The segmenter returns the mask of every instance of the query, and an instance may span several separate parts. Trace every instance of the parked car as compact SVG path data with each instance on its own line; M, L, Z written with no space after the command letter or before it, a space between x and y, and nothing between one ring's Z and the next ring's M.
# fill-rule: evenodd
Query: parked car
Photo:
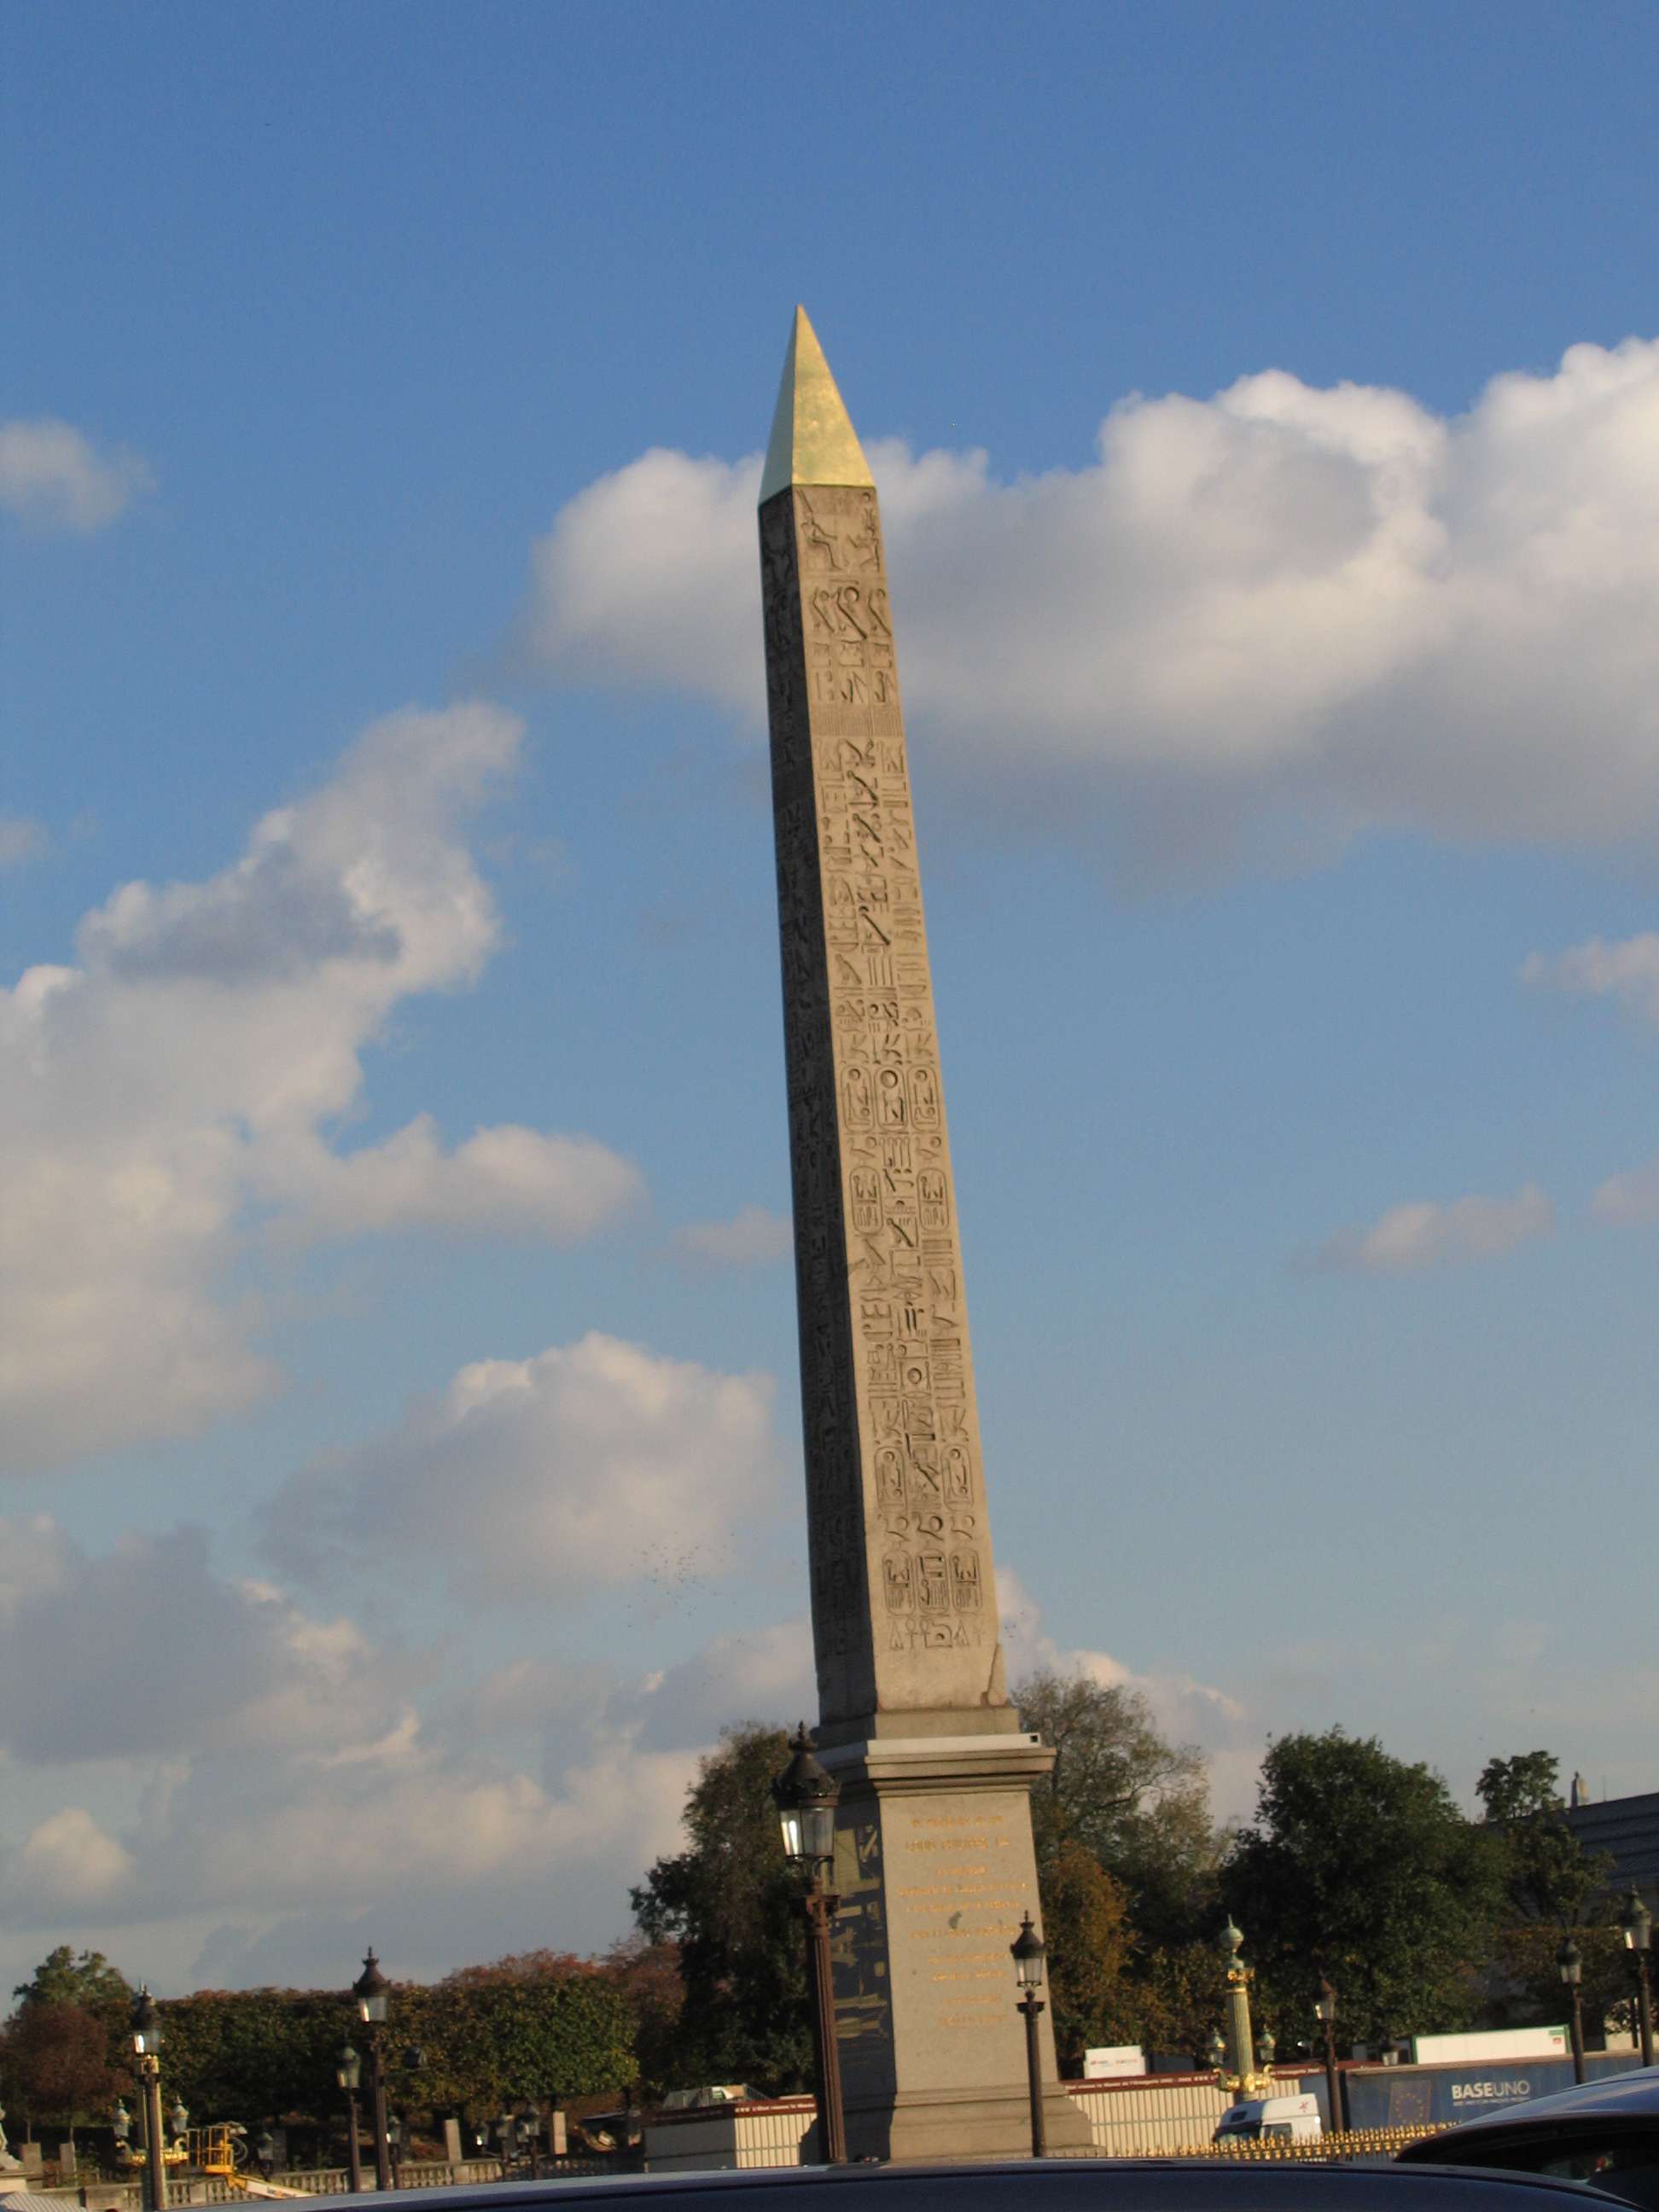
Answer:
M1659 2067L1620 2074L1477 2118L1411 2145L1399 2154L1400 2163L1439 2166L1472 2166L1555 2177L1595 2189L1652 2212L1659 2212Z
M1528 2174L1406 2166L1388 2160L1368 2166L1297 2161L1249 2162L1224 2160L1117 2160L1084 2157L1073 2159L697 2172L445 2188L441 2212L1583 2212L1584 2191L1572 2183ZM438 2212L431 2191L403 2192L428 2212Z

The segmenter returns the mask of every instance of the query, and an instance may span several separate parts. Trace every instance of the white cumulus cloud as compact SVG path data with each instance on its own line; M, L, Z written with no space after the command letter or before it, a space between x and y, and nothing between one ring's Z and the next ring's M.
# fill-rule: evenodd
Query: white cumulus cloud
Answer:
M151 474L141 457L125 450L101 454L79 428L52 416L0 422L0 507L39 528L83 533L95 532L118 519L136 495L151 486Z
M1212 1807L1220 1819L1242 1818L1254 1805L1261 1756L1261 1732L1237 1699L1187 1674L1139 1674L1106 1651L1085 1648L1063 1650L1044 1627L1042 1612L1014 1569L998 1567L996 1585L1007 1680L1012 1686L1039 1668L1068 1678L1079 1676L1104 1687L1121 1686L1142 1696L1167 1741L1195 1745L1204 1753Z
M1647 1226L1659 1221L1659 1155L1643 1167L1609 1177L1594 1192L1589 1209L1589 1218L1598 1224L1610 1226Z
M36 1825L0 1873L0 1897L13 1911L40 1916L102 1907L123 1887L134 1869L131 1856L118 1840L106 1833L90 1814L77 1805L66 1805Z
M1569 995L1613 997L1647 1023L1659 1028L1659 933L1648 932L1611 944L1595 939L1551 960L1534 951L1522 966L1522 979L1532 986L1552 988Z
M1445 1205L1426 1200L1407 1201L1389 1208L1370 1227L1337 1230L1313 1252L1295 1255L1291 1265L1297 1270L1384 1274L1422 1272L1502 1257L1534 1238L1549 1236L1555 1224L1554 1209L1547 1194L1535 1184L1528 1184L1510 1198L1471 1195Z
M310 1612L276 1589L217 1573L201 1530L122 1536L105 1553L88 1553L47 1516L0 1521L0 1750L15 1825L0 1848L0 1959L15 1981L50 1940L94 1945L168 1987L189 1986L207 1960L216 1981L318 1978L370 1934L399 1972L428 1975L538 1942L593 1949L627 1927L627 1886L679 1840L679 1814L696 1759L727 1722L811 1711L811 1644L805 1617L715 1640L644 1679L621 1680L608 1668L526 1648L479 1680L456 1650L376 1644L350 1620ZM658 1379L666 1428L697 1391L664 1364ZM646 1572L646 1562L613 1541L620 1574Z
M204 882L125 884L80 924L75 964L32 968L0 1001L0 1427L7 1464L43 1464L137 1439L191 1433L271 1388L278 1377L258 1347L258 1303L228 1284L257 1226L291 1241L404 1229L580 1237L642 1191L637 1169L594 1141L513 1127L479 1130L447 1154L424 1115L381 1142L342 1154L333 1133L362 1103L362 1054L408 995L463 986L477 976L500 937L495 908L459 830L463 818L514 765L521 725L489 706L389 716L356 740L325 786L259 822L241 859Z
M414 1404L398 1429L344 1455L331 1455L289 1480L266 1514L266 1553L289 1571L317 1575L345 1562L398 1557L440 1562L465 1589L535 1599L634 1581L647 1572L669 1578L722 1572L745 1525L775 1505L780 1465L771 1425L774 1384L766 1374L726 1375L593 1332L570 1347L553 1346L530 1360L484 1360L462 1368L441 1395Z
M793 1248L791 1220L751 1203L743 1206L732 1218L684 1224L673 1231L665 1246L669 1257L686 1273L765 1264L787 1256Z
M1318 391L1278 370L1247 377L1211 399L1131 398L1105 417L1095 465L1000 484L983 455L869 444L887 531L905 696L916 726L1002 814L1064 822L1109 804L1176 864L1276 812L1338 830L1400 824L1476 837L1590 843L1659 839L1659 343L1632 339L1615 348L1573 346L1553 374L1501 374L1466 415L1445 420L1399 391L1351 385ZM759 724L763 698L756 526L758 455L732 465L657 450L592 484L566 506L533 552L532 588L514 634L518 652L561 680L672 686L703 693Z
M198 1753L258 1742L272 1751L311 1742L321 1715L331 1729L389 1726L420 1675L408 1656L376 1650L348 1620L318 1620L260 1583L228 1581L212 1571L206 1532L186 1526L159 1537L128 1533L104 1556L90 1556L47 1516L0 1522L0 1747L39 1765ZM144 1684L143 1697L123 1695L121 1685Z

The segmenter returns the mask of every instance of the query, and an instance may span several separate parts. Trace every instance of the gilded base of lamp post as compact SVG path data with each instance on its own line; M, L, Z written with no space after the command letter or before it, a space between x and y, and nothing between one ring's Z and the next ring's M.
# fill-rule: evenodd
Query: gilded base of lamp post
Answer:
M1218 1943L1228 1962L1226 1972L1228 2027L1226 2059L1231 2071L1219 2070L1222 2083L1237 2103L1267 2096L1273 2093L1270 2064L1254 2065L1256 2053L1252 2037L1248 1989L1250 1970L1243 1966L1237 1956L1244 1938L1230 1917ZM1267 2058L1272 2058L1271 2041L1267 2045Z
M148 2054L139 2060L144 2114L146 2152L146 2193L150 2212L165 2212L167 2195L164 2135L158 2058Z

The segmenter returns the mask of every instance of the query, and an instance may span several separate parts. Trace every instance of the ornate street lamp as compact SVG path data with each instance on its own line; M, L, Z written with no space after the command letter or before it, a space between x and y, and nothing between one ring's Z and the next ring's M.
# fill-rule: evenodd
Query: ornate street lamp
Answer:
M1620 1920L1637 1987L1637 1999L1643 2067L1654 2066L1653 2011L1650 1977L1652 1926L1652 1917L1633 1884L1624 1902Z
M1328 1979L1322 1975L1317 1986L1315 2011L1323 2028L1324 2054L1328 2097L1328 2124L1334 2132L1344 2129L1346 2122L1336 2052L1334 2024L1337 2015L1337 1994Z
M1024 1915L1019 1933L1010 1948L1015 1963L1017 1986L1024 1993L1016 2008L1024 2014L1025 2026L1032 2158L1042 2158L1047 2155L1046 2124L1042 2101L1038 2017L1046 2007L1036 1993L1042 1984L1046 1948L1028 1912Z
M1581 2087L1586 2080L1582 2007L1582 1953L1569 1934L1556 1954L1559 1973L1570 1996L1571 2008L1571 2029L1575 2081Z
M388 2148L388 2157L394 2188L399 2185L398 2169L403 2133L401 2121L396 2114L390 2114L386 2122L386 2131Z
M805 1925L807 1972L816 2074L816 2093L823 2161L827 2165L847 2162L830 1948L830 1922L838 1909L840 1896L826 1887L822 1870L834 1860L835 1814L841 1786L815 1758L813 1743L802 1722L792 1743L791 1762L772 1784L787 1861L806 1877L805 1887L793 1907Z
M1226 1961L1228 2019L1228 2057L1231 2066L1233 2096L1239 2101L1249 2098L1259 2085L1261 2078L1252 2069L1253 2047L1248 1990L1249 1970L1241 1964L1238 1955L1245 1937L1230 1917L1217 1942Z
M348 2043L338 2051L337 2064L337 2084L347 2094L349 2112L349 2189L352 2193L361 2193L362 2186L358 2129L359 2125L357 2096L361 2076L361 2063L358 2052Z
M367 1953L362 1972L351 1989L362 2021L370 2027L371 2083L374 2107L377 2188L383 2192L392 2186L385 2079L383 2029L386 2020L390 1983L381 1972L372 1946Z
M1227 2061L1227 2046L1218 2029L1212 2028L1206 2046L1206 2057L1210 2067L1219 2075L1224 2072Z
M175 2143L187 2139L189 2112L181 2100L175 2099L175 2103L167 2114L168 2126Z
M497 2137L504 2182L511 2179L514 2136L514 2121L510 2112L504 2107L495 2123L495 2131Z
M159 2051L164 2038L158 2013L147 1985L142 1985L131 2013L131 2025L143 2106L146 2157L146 2200L151 2212L165 2212L167 2200L165 2154L159 2070Z
M111 2116L111 2125L118 2160L124 2163L131 2157L131 2118L122 2100L118 2097ZM3 2111L0 2108L0 2118L3 2118Z
M254 2146L254 2154L266 2181L270 2182L275 2166L276 2153L276 2143L269 2125L264 2128Z

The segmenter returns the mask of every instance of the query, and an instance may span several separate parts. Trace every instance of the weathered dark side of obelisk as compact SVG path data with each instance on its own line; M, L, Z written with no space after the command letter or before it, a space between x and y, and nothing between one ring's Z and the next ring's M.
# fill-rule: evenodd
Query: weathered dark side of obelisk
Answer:
M810 323L798 308L763 476L759 514L781 951L813 1627L819 1694L821 1757L843 1778L835 1878L844 1900L833 1948L849 2154L943 2158L1030 2151L1024 2049L1008 1948L1024 1910L1039 1917L1028 1794L1052 1757L1019 1727L1004 1680L961 1258L881 527L874 482ZM1053 2087L1045 2100L1054 2148L1087 2147L1088 2130L1067 2097ZM1048 2014L1043 2018L1046 2077L1055 2073Z

